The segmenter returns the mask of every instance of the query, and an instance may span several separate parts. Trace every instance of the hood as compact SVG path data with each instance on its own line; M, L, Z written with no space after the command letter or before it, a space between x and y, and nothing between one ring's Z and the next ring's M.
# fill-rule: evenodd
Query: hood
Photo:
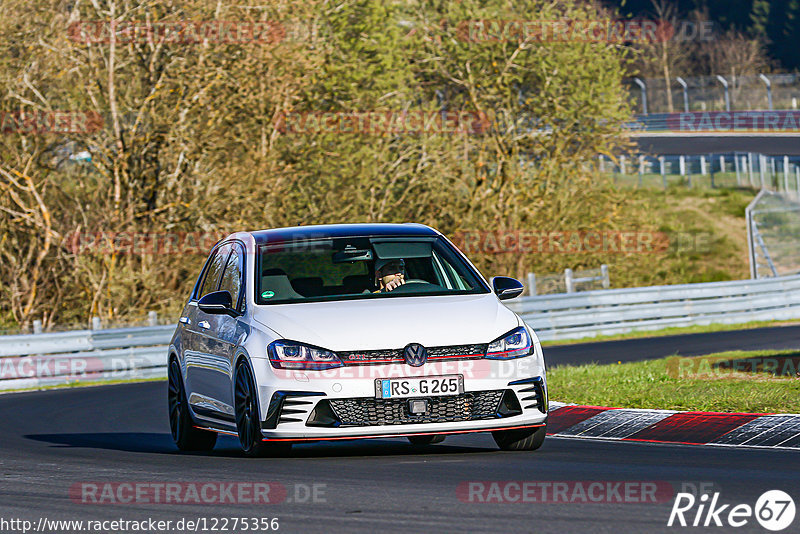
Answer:
M489 343L503 334L522 324L514 313L500 303L493 293L476 295L398 297L390 298L258 306L254 311L254 319L275 332L282 338L302 342L335 351L392 349L405 347L408 343L419 343L427 347L466 344Z

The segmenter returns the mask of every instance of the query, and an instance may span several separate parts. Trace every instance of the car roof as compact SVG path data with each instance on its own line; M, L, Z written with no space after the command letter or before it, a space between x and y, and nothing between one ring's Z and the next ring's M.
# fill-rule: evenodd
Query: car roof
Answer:
M372 224L338 224L302 226L264 230L250 232L257 245L277 243L281 242L338 237L393 236L439 236L439 232L425 225L414 223L393 224L387 223L374 223Z

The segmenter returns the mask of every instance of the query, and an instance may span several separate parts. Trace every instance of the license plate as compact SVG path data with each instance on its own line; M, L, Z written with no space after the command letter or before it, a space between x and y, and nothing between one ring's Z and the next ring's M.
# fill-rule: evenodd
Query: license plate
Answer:
M380 379L375 380L376 398L380 399L437 396L456 395L464 393L463 375L445 375L447 376Z

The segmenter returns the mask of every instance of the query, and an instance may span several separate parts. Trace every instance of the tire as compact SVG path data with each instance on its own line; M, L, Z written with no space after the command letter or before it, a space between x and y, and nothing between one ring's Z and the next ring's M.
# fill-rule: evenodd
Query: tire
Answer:
M257 396L252 373L248 364L245 360L241 360L237 366L235 377L235 418L240 444L245 455L252 457L277 456L287 453L291 448L291 442L264 442L262 438Z
M213 449L217 438L217 433L196 428L193 423L189 410L180 366L177 360L173 358L170 362L168 370L168 404L170 427L173 440L180 451L209 451Z
M419 436L408 436L407 438L410 443L416 446L422 446L440 443L445 440L445 435L421 435Z
M501 450L512 451L529 451L539 449L544 442L546 435L546 426L536 429L526 429L497 431L491 432L496 443Z

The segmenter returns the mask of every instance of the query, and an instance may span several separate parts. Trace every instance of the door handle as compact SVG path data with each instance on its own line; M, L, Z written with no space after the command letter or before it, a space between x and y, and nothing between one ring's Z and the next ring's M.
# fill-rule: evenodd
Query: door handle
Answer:
M199 327L205 329L209 329L210 327L210 326L209 322L205 321L200 321L198 324Z
M190 325L191 324L191 320L187 317L181 317L179 320L179 322L186 325Z

